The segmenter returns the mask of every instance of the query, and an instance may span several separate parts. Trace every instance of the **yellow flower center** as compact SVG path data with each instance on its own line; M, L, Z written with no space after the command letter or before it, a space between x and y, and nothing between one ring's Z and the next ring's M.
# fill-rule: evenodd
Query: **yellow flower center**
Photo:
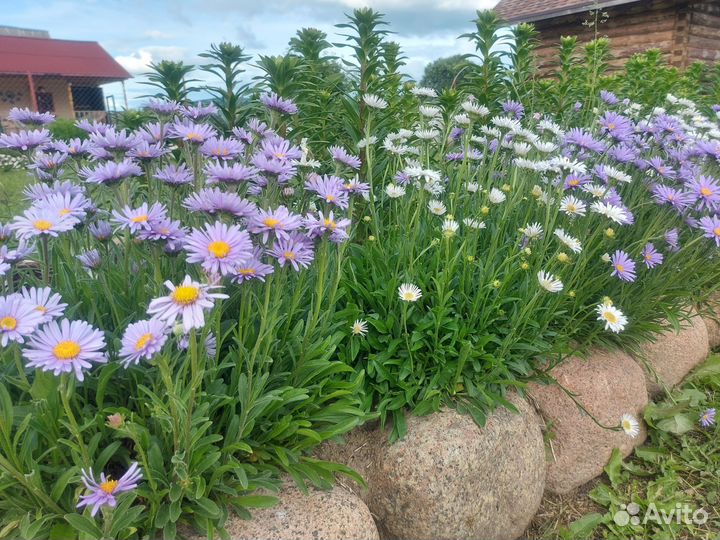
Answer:
M720 237L720 227L715 227L717 228L714 228L713 232L715 235Z
M701 195L707 197L711 195L712 195L712 191L708 188L706 187L702 187L700 190Z
M202 136L200 134L193 132L189 132L185 137L185 139L190 141L194 140L198 140L198 141L202 140Z
M108 477L107 481L100 483L99 488L107 494L112 494L118 486L118 480L112 480Z
M647 254L644 256L645 260L650 261L652 258L651 254Z
M53 349L54 356L59 360L72 360L76 358L81 351L81 346L75 341L69 340L59 342Z
M327 228L332 228L332 229L336 228L337 224L333 221L329 219L325 219L324 222L324 226Z
M50 222L46 220L40 219L41 220L36 220L33 224L33 225L37 230L41 231L45 231L49 230L52 226L53 224Z
M631 422L627 419L622 421L622 426L625 431L630 431L632 428Z
M571 203L567 205L567 212L571 213L575 213L577 210L577 209L576 205Z
M71 210L68 208L64 208L59 211L59 215L62 216L63 216L67 215L71 213Z
M326 196L326 200L327 202L331 202L335 200L335 198L334 196L329 194L329 195Z
M142 350L148 343L152 338L153 337L152 333L146 333L140 337L136 342L135 346L135 350L138 351Z
M615 267L618 272L624 272L624 266L621 264L616 264Z
M603 313L603 318L609 322L614 324L618 322L618 318L617 317L613 312L607 311Z
M274 156L279 159L284 159L286 156L286 154L281 152L278 152L274 153Z
M171 296L174 301L179 304L184 305L188 305L193 303L199 298L200 292L198 287L191 285L180 285L172 292Z
M255 268L239 268L237 272L242 275L254 275L257 273L256 272Z
M221 259L225 258L229 254L231 247L227 242L223 241L213 241L208 245L207 249L209 253L213 255L217 258Z
M37 311L44 314L47 313L48 309L45 306L39 305L34 309Z
M571 186L577 186L579 184L579 180L575 179L572 179L567 183Z
M280 222L281 221L270 217L267 217L263 222L264 225L270 228L275 228Z
M614 123L608 123L607 128L610 130L612 130L616 128L616 124Z
M290 251L285 251L284 254L284 256L286 259L295 260L296 256L295 253L294 253Z
M17 326L17 321L14 317L10 316L4 316L0 321L0 330L9 331L14 330Z
M147 214L144 214L133 217L130 221L134 223L143 223L148 221L148 216Z
M403 293L403 299L407 301L413 301L415 297L413 293L408 291L408 292Z

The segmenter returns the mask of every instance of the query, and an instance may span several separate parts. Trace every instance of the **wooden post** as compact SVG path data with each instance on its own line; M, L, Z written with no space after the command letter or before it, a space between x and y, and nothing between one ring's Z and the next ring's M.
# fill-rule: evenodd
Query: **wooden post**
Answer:
M75 116L74 101L72 91L72 83L68 81L67 86L67 92L69 105L71 113L73 119L75 119L76 114Z
M38 112L38 106L36 93L33 78L31 73L27 71L27 75L32 109L36 112Z

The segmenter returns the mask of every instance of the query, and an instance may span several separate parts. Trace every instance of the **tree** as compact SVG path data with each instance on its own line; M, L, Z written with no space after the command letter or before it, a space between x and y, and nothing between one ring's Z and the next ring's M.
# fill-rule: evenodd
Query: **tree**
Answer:
M438 59L428 64L425 68L420 84L434 89L439 92L445 89L458 86L463 80L473 64L461 55L452 56Z

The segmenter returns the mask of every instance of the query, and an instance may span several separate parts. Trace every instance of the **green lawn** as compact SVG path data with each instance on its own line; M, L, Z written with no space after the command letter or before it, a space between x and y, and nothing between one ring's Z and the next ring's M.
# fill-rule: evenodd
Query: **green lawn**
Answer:
M22 191L24 187L30 180L26 170L13 170L11 171L0 171L0 200L3 204L0 204L0 222L4 223L23 209L26 205L22 198Z

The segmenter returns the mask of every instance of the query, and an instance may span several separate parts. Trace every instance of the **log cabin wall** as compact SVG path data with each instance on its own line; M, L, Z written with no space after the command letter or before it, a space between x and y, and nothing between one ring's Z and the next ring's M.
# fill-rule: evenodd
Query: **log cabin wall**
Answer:
M658 48L667 62L678 67L684 67L696 60L711 62L720 61L720 0L644 0L606 8L601 11L609 15L604 23L584 25L584 21L594 22L593 16L587 11L532 22L539 33L540 44L537 49L538 63L541 72L547 73L552 67L557 58L557 50L561 36L578 36L579 43L583 44L597 37L606 37L610 39L611 52L614 58L610 63L611 68L619 68L631 56L651 48Z

